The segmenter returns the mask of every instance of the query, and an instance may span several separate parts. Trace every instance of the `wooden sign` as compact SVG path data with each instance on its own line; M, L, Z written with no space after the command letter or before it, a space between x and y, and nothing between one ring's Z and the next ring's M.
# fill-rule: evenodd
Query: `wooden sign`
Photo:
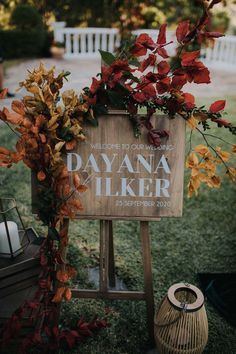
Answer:
M67 153L66 161L69 172L77 171L81 177L82 183L86 184L88 188L87 192L78 195L84 209L79 213L78 218L109 219L154 220L163 217L182 216L184 160L185 134L185 122L180 116L170 120L167 116L152 116L152 123L155 128L169 131L169 137L163 138L159 147L155 147L148 142L145 129L140 138L135 138L130 120L127 114L114 112L99 118L99 127L87 126L83 127L87 140L80 143L75 151Z

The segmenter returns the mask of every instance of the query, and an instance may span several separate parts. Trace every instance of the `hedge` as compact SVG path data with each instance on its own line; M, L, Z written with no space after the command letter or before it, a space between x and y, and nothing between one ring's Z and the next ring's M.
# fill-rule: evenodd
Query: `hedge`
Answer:
M44 30L38 31L40 30L33 29L30 31L16 29L12 30L0 30L0 46L2 50L4 59L8 59L23 58L33 57L44 56L49 53L49 49L51 41L51 34Z

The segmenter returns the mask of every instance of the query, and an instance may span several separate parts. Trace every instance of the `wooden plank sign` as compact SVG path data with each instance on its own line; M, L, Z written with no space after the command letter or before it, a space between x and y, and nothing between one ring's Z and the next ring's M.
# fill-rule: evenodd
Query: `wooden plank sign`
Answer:
M82 203L83 209L77 218L110 219L156 220L162 217L182 216L184 160L185 132L185 122L180 116L170 120L167 116L152 116L152 123L154 128L169 131L169 137L163 138L159 147L155 147L148 142L145 130L139 139L135 138L130 120L127 114L120 112L112 112L99 118L99 127L87 125L83 128L87 139L79 144L76 150L67 153L65 158L71 177L74 171L78 172L83 183L87 185L88 189L85 193L78 194L78 198Z

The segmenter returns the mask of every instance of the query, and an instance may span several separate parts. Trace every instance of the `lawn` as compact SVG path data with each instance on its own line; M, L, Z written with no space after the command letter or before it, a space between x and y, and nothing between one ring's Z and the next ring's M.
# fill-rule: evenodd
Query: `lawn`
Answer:
M225 176L222 188L215 190L202 187L199 195L189 200L186 196L188 173L186 174L183 218L165 218L158 222L150 222L150 228L152 243L153 273L155 302L156 307L172 283L183 281L198 285L197 272L236 272L236 251L235 186ZM87 340L80 348L79 353L84 354L134 354L145 353L149 345L145 317L145 306L143 302L124 301L80 300L74 299L62 306L62 321L75 320L82 316L88 320L95 314L103 317L109 308L109 320L112 326L100 332L98 336ZM137 222L115 221L114 226L116 272L119 277L123 279L129 290L141 290L143 285L142 261L140 251L139 226ZM87 275L89 266L97 266L99 230L99 225L97 221L75 221L70 223L70 245L68 255L69 261L77 267L79 287L92 287ZM31 214L30 197L30 172L20 163L11 169L0 169L0 196L11 196L16 198L25 221L29 225L33 225L39 232L43 232L43 227L36 222ZM206 305L209 323L209 339L205 354L236 354L236 330L225 321L206 300ZM14 145L15 137L5 126L0 125L0 145L10 147ZM227 109L230 119L236 121L233 117L235 110L235 97L228 97ZM220 133L222 138L235 143L235 137L230 135L224 128L220 130L216 128L210 133ZM202 141L194 133L193 140L194 144ZM201 100L201 104L213 102L214 98ZM186 152L190 148L186 143ZM220 143L216 140L214 146Z

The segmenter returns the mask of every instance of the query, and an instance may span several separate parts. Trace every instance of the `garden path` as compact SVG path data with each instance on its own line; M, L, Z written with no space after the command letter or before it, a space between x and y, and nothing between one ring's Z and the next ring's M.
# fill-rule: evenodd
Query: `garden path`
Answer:
M60 60L56 60L51 58L41 59L48 69L55 64L58 71L64 70L70 72L69 81L65 83L64 88L65 89L73 88L76 92L80 92L83 87L90 85L92 77L96 75L100 70L100 59L88 59ZM185 87L185 91L192 93L198 97L217 97L222 98L228 95L232 96L236 94L236 76L228 72L211 70L212 84L204 84L200 85L190 84ZM5 79L4 86L8 87L9 91L14 93L17 88L20 81L23 81L27 74L27 70L31 70L36 67L37 67L40 61L39 59L35 59L31 60L26 60L14 66L10 67L7 71ZM8 99L3 101L2 101L0 105L10 106L12 99ZM15 99L19 99L25 94L24 90L16 93Z

